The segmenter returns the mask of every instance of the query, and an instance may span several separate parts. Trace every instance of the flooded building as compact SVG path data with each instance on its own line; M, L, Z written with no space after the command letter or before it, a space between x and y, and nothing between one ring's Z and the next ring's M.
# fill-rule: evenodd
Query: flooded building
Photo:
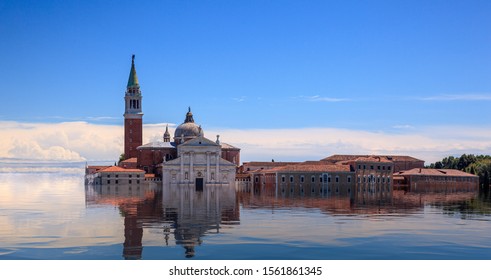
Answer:
M379 157L389 161L393 162L394 166L393 172L397 172L403 170L407 170L415 168L424 168L424 161L410 156L402 155L333 155L320 160L325 161L333 163L344 162L352 160L357 158L364 157Z
M251 173L252 181L251 183L256 193L263 189L274 189L276 193L297 193L303 195L321 194L330 195L345 195L353 198L358 196L361 198L370 196L383 197L387 197L391 195L392 189L392 177L394 166L393 162L383 157L372 156L368 157L360 157L349 160L334 163L327 161L308 161L300 163L287 165L274 168L256 170Z
M394 174L395 186L396 188L400 188L412 192L450 192L473 191L478 190L479 182L479 176L453 169L436 169L414 168L414 169L398 172Z
M162 140L143 144L143 126L142 93L135 68L135 58L133 54L130 72L124 98L125 102L124 121L124 152L117 167L125 169L138 169L146 174L145 178L153 180L161 180L164 172L168 172L169 183L174 178L176 182L189 183L191 179L199 183L202 179L205 183L213 183L223 182L225 177L233 183L236 170L240 163L240 149L229 144L221 142L218 134L215 142L205 138L202 128L194 122L193 114L189 108L184 121L174 130L173 142L167 125L163 134ZM102 179L95 180L97 176L102 176L100 170L106 168L104 176L117 176L124 171L107 169L111 166L87 166L86 171L86 183L94 182L103 183ZM180 155L184 156L179 161L182 166L186 160L187 171L179 168L179 177L173 177L170 170L174 170L173 166ZM208 147L213 147L211 153L203 155L204 162L201 162L202 157L201 153L204 143L214 143ZM213 164L217 166L213 172L209 166L200 170L200 165ZM199 137L199 141L191 142ZM220 158L215 159L216 155Z

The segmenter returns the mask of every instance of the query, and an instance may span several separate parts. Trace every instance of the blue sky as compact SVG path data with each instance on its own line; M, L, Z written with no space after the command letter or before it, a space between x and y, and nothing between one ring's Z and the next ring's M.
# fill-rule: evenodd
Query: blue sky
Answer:
M123 97L130 67L132 53L136 55L136 67L143 95L144 122L148 124L181 123L189 105L204 129L229 130L296 129L325 128L397 135L420 135L434 129L445 128L447 132L466 133L462 128L486 131L490 130L491 80L491 1L170 1L4 1L0 2L0 50L3 106L0 116L2 122L53 124L80 121L96 125L122 125ZM491 153L491 135L470 139L483 144L477 151L472 144L450 152ZM394 153L406 151L394 149Z

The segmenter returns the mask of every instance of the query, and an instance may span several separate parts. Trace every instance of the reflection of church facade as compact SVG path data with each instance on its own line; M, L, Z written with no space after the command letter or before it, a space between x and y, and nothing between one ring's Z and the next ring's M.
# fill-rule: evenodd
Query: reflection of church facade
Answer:
M135 184L140 183L132 177L140 176L141 169L145 172L145 180L161 180L165 183L184 184L194 184L198 189L208 184L217 185L228 184L235 181L236 168L240 165L240 149L228 144L220 142L218 134L215 141L205 138L203 129L194 122L194 118L190 107L186 115L184 122L175 129L173 140L171 143L171 136L167 125L161 141L143 144L142 97L137 75L133 55L130 73L125 94L124 133L124 153L119 164L120 169L114 168L107 170L108 166L88 166L86 172L88 181L97 184ZM125 179L113 180L124 174Z

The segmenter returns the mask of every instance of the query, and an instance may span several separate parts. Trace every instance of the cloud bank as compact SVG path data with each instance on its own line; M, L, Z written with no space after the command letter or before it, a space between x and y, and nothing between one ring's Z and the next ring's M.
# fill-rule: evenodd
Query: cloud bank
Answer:
M317 160L333 154L404 154L423 159L428 163L439 160L446 156L466 153L481 154L491 154L491 128L440 126L381 132L331 128L269 129L234 129L204 128L205 137L214 140L219 133L221 141L241 148L241 161L270 161L271 159L289 161ZM83 122L40 123L0 122L0 158L75 161L115 161L123 151L123 127L119 125L106 125ZM161 141L166 123L144 125L144 143ZM169 124L169 132L173 135L175 124Z

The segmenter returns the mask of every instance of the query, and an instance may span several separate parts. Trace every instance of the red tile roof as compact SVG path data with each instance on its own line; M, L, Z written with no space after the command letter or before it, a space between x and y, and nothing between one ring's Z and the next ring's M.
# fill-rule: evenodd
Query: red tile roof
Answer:
M282 166L294 164L298 164L300 162L244 162L243 165L246 166Z
M123 168L118 166L113 166L100 170L98 171L100 172L144 172L144 170L138 169Z
M476 177L478 176L458 170L452 169L439 169L419 168L415 168L410 170L405 171L401 171L394 174L395 175L405 176L406 175L413 175L432 176L454 176L469 177Z
M137 159L136 157L132 157L132 158L127 159L121 162L124 163L137 163Z
M263 171L268 173L287 172L350 172L350 166L348 165L323 164L317 164L319 163L311 164L306 163L304 164L289 165L272 169L267 170Z
M405 161L413 162L422 161L424 161L410 156L402 155L333 155L320 160L323 161L329 161L333 162L344 161L352 160L361 157L382 157L394 162Z
M366 157L359 157L353 160L356 162L380 162L391 163L392 161L387 159L387 157L381 156L370 156Z

